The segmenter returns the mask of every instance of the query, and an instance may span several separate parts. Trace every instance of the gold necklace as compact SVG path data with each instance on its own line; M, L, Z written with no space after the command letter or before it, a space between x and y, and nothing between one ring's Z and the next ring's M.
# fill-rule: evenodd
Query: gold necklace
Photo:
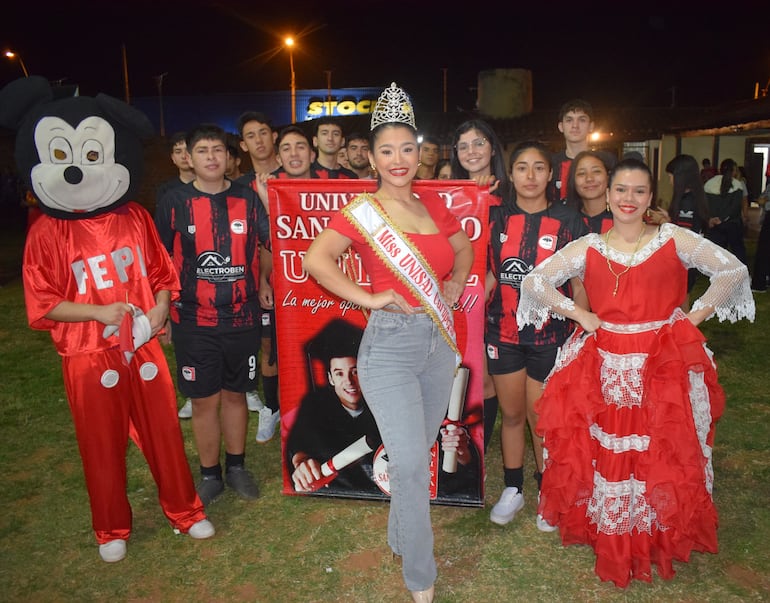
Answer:
M609 270L616 280L616 281L612 296L616 296L619 285L619 278L630 270L632 264L636 253L639 249L642 238L645 231L645 225L643 225L636 243L636 245L632 253L628 264L622 272L617 273L613 270L609 256L610 247L609 244L609 237L613 228L610 228L605 235L605 244L607 248L607 252L606 259Z

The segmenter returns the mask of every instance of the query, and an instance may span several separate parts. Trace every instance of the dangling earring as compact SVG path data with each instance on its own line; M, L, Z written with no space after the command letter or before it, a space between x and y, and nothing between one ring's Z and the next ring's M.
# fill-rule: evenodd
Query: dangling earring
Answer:
M646 210L646 214L647 218L649 218L653 215L652 214L650 207L649 206Z
M609 203L607 200L605 203L607 213L608 212L610 212L610 208Z

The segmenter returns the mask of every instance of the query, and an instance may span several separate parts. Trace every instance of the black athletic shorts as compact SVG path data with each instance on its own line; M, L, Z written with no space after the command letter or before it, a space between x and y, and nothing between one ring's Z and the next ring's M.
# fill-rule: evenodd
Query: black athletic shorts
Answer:
M259 371L258 360L260 345L260 327L256 326L251 328L223 332L208 328L194 327L190 328L175 323L172 330L174 350L177 364L177 382L179 391L186 397L195 398L202 398L210 396L222 390L237 392L248 392L256 389Z
M262 329L261 333L261 337L266 339L269 338L273 340L275 339L275 330L274 326L275 322L275 309L261 309L261 325Z
M526 368L526 375L537 381L544 382L554 366L559 347L553 344L547 345L527 345L487 342L486 347L488 371L490 375L510 374Z

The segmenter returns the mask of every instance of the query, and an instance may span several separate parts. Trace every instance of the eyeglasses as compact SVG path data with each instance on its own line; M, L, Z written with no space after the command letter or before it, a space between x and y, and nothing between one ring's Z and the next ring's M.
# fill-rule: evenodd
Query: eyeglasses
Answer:
M476 150L482 149L488 142L486 138L478 138L473 140L470 144L465 142L457 144L455 147L458 153L468 152L472 146Z

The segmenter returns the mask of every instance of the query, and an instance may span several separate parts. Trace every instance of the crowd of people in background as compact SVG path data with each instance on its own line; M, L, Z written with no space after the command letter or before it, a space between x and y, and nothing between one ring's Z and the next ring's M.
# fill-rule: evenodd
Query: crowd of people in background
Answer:
M245 462L250 410L258 415L255 442L270 442L281 422L279 392L267 186L270 178L376 179L378 206L406 231L434 236L445 257L426 250L439 275L449 274L444 291L451 306L461 293L469 267L467 236L446 211L411 194L413 179L474 180L490 206L484 368L484 449L499 424L503 489L490 511L490 522L505 527L524 509L526 442L532 441L535 467L532 495L538 502L535 524L542 532L560 531L563 544L586 543L595 549L598 576L624 587L632 578L650 581L652 564L665 579L673 576L671 560L687 560L691 550L715 551L716 512L711 501L710 446L723 398L695 327L714 314L731 320L753 317L744 239L750 199L737 162L726 158L715 171L708 160L680 154L665 166L673 187L672 199L657 200L650 170L642 158L591 148L594 112L587 100L572 99L562 106L555 125L564 136L564 147L555 151L536 141L520 142L509 155L489 123L476 117L459 125L448 141L418 130L413 120L380 121L371 133L344 132L341 120L327 116L312 122L312 132L293 124L277 132L269 117L255 110L242 113L236 134L204 122L169 138L169 153L177 174L157 188L155 225L181 279L181 303L172 308L166 333L177 359L177 386L185 401L177 415L190 420L201 470L196 492L207 506L229 488L246 500L257 499L260 488ZM419 376L438 395L413 401L406 385L436 334L420 299L386 277L366 294L337 270L336 257L352 244L365 249L368 243L340 216L314 241L303 266L332 292L377 311L370 320L411 332L416 347L393 374L389 372L406 341L367 330L357 354L361 388L378 426L412 425L415 437L408 441L385 428L384 441L395 468L388 540L395 553L403 556L404 579L415 601L432 601L436 571L423 473L423 440L433 442L444 414L454 357L450 346L433 349L428 374ZM651 423L642 408L663 394L628 354L647 354L668 329L670 341L696 341L701 352L688 348L667 368L680 387L665 409L677 417L682 454L703 470L682 469L681 457L659 451L673 436L662 422ZM209 240L218 241L220 254L241 258L247 275L235 285L201 277L195 262ZM763 218L750 289L766 291L770 269L770 225ZM639 300L663 281L671 281L664 305L630 307L630 295ZM690 299L700 273L712 279L702 297ZM246 238L232 235L233 219L254 225ZM302 490L313 475L306 469L293 480ZM370 359L374 349L390 353L386 364ZM664 509L659 494L664 490L677 494ZM695 527L684 517L699 502ZM394 405L394 395L424 410ZM403 164L406 175L392 171L393 162ZM681 427L687 415L693 429ZM627 552L613 557L614 546ZM620 486L632 484L633 496ZM767 189L756 201L767 202Z

